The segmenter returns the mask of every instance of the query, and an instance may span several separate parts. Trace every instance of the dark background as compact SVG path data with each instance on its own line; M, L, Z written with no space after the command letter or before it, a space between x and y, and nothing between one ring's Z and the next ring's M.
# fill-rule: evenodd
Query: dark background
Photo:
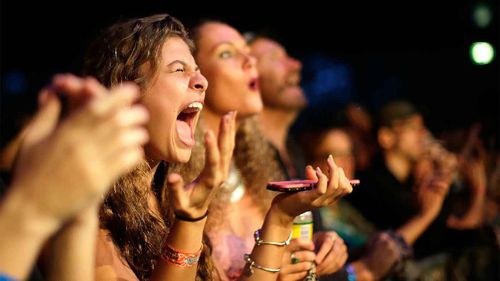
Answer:
M1 90L0 94L1 118L0 137L3 143L21 123L21 116L35 108L37 90L49 81L52 74L59 72L79 72L82 54L88 44L102 28L122 18L137 17L166 12L177 17L188 26L202 18L215 18L225 21L243 31L251 30L266 31L279 35L289 52L300 58L306 58L312 54L321 54L334 59L334 63L343 67L352 98L374 112L383 103L394 98L406 98L416 103L425 113L429 127L435 132L469 126L474 122L483 122L483 133L498 145L500 95L499 46L499 0L435 1L402 1L398 3L375 1L334 1L297 1L293 4L281 2L262 1L204 2L157 1L147 0L131 2L119 1L68 1L59 3L43 1L1 1ZM496 48L496 56L492 64L480 66L472 64L469 54L470 44L475 41L489 41ZM473 8L480 3L488 5L493 13L493 20L487 28L478 28L472 19Z

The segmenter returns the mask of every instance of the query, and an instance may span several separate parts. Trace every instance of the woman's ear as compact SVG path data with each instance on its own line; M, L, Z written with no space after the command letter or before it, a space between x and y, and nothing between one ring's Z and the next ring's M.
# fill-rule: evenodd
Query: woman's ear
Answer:
M391 129L386 127L381 127L378 131L377 137L380 147L385 150L391 149L394 145L396 141L396 137L394 133Z

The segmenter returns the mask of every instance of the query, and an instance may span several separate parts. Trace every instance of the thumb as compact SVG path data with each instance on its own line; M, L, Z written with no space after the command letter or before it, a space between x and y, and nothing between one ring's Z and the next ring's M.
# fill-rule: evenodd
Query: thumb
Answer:
M53 130L57 124L61 110L61 104L53 91L45 87L40 93L40 105L38 110L35 114L33 118L28 125L24 139L22 149L26 148L38 142L49 135Z
M314 180L318 181L318 176L317 178L316 172L311 165L308 165L305 170L305 174L307 179L310 180Z
M337 242L338 240L332 235L328 233L326 233L324 238L318 246L319 246L319 250L317 253L316 260L315 260L317 264L321 264L323 260L332 249Z
M186 194L185 196L186 192L184 186L184 182L182 178L179 174L175 173L173 173L167 176L167 186L171 192L173 196L171 198L171 203L173 203L174 210L178 210L187 205L188 201Z

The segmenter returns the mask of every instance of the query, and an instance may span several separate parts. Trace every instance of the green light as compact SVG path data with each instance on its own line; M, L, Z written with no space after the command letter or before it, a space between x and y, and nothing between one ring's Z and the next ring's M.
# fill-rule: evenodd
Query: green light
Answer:
M471 45L470 52L471 58L474 64L481 65L489 64L493 59L495 54L495 51L493 47L490 43L486 42L476 42Z
M490 25L493 16L491 10L489 6L483 3L476 5L476 6L473 11L473 19L477 26L481 28L485 28Z

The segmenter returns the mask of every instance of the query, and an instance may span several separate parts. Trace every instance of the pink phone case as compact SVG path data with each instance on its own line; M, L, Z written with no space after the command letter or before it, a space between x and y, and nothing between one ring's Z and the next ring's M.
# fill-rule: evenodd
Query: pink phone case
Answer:
M312 180L294 180L290 181L283 181L269 182L267 185L267 189L269 190L281 192L292 192L290 193L297 192L307 190L309 190L313 188L317 182L318 181ZM352 180L350 180L350 184L354 186L360 184L360 181L356 179Z
M318 181L310 180L294 180L292 181L285 181L269 182L267 186L267 189L280 192L297 192L312 189L317 182Z

